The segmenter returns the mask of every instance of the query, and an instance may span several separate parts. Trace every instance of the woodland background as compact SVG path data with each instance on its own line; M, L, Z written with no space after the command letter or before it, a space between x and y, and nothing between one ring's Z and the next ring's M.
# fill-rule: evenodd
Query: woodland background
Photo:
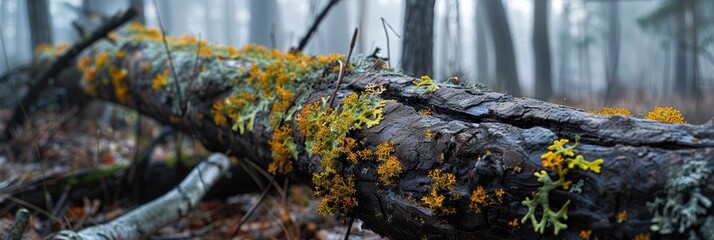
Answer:
M495 12L487 1L439 0L422 3L427 8L433 2L433 55L431 76L441 80L455 75L467 81L478 81L488 84L492 90L506 91L510 94L569 103L588 110L598 109L604 105L629 108L636 113L645 113L655 106L672 106L681 110L690 123L702 123L711 118L712 95L708 94L714 87L714 7L712 1L650 0L578 0L570 1L516 0L500 1L507 21L497 20L489 21L488 12ZM165 23L165 31L170 35L193 35L212 42L238 46L255 43L284 50L296 45L315 17L329 1L245 0L192 0L180 1L158 0L157 4ZM143 7L147 26L158 26L153 1L69 0L49 0L45 12L37 12L28 17L28 5L23 0L3 0L0 4L0 19L3 23L6 42L11 45L7 50L11 68L29 63L34 47L41 42L61 43L75 41L78 37L71 24L86 11L107 16L129 6L130 2ZM383 56L390 48L391 62L397 67L402 66L402 39L394 34L404 35L404 1L394 0L363 1L345 0L333 8L304 52L312 54L345 53L353 27L361 28L355 53L369 55L379 46ZM42 19L45 14L50 28L30 32L33 19ZM499 58L507 58L509 48L493 42L513 45L513 64L497 64ZM389 29L390 46L387 42L381 17L395 30ZM518 82L520 91L506 88L504 82ZM509 76L498 73L497 65L506 65L504 71L518 74ZM499 34L494 38L493 29L504 29L510 41ZM535 54L537 49L549 49L548 54ZM7 71L0 58L0 73ZM550 73L538 74L537 69L548 69ZM551 82L551 90L535 87L546 85ZM541 33L546 40L534 41Z
M714 117L714 97L709 94L714 88L714 1L702 0L492 0L405 0L379 0L371 1L341 0L328 14L304 50L308 54L347 53L353 28L360 28L354 54L371 55L379 48L379 57L389 57L388 63L412 76L427 75L440 82L455 76L462 82L487 84L489 90L520 97L529 97L589 110L598 110L603 106L627 108L640 117L656 106L671 106L681 110L687 123L700 124ZM0 20L5 48L1 49L8 58L0 58L0 76L12 75L13 71L32 65L35 52L48 50L45 44L54 46L78 41L80 37L73 21L83 26L98 26L110 16L131 6L141 11L135 21L158 28L157 9L160 14L167 36L192 35L211 42L240 47L252 43L283 50L296 46L321 10L332 1L248 0L215 0L157 1L65 0L1 0ZM0 189L9 193L47 185L32 185L30 179L62 178L89 167L109 169L115 165L126 165L142 156L170 167L189 162L175 172L177 176L186 173L192 165L210 153L188 135L165 136L170 130L130 109L104 102L92 101L90 107L79 111L67 107L73 100L60 88L52 88L38 105L28 109L31 125L13 132L14 142L1 146L6 153L0 156ZM345 230L334 219L314 214L315 203L309 188L298 184L288 187L286 181L281 193L266 200L269 208L262 208L239 233L248 238L342 238ZM191 215L161 230L154 238L225 238L259 196L253 193L201 203ZM36 234L44 235L59 229L78 229L87 221L110 219L136 207L135 203L121 202L106 207L96 199L88 199L82 204L67 204L48 214L63 218L66 222L34 220ZM2 130L17 102L29 89L18 77L0 83L0 114ZM12 205L2 205L0 216L4 217L1 227L9 227ZM376 234L356 228L352 234L364 238L380 238ZM299 215L300 221L285 221L285 216ZM20 146L29 146L19 152L7 150Z

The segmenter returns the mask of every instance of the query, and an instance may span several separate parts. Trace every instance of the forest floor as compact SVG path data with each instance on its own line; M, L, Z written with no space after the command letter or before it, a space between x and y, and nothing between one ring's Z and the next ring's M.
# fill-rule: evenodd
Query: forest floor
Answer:
M5 193L20 190L24 186L39 179L55 179L84 169L93 168L109 169L117 165L129 165L134 157L160 130L162 126L150 119L143 117L139 137L136 130L137 112L116 106L108 107L106 102L82 111L41 110L32 115L31 126L26 124L24 130L14 132L13 147L20 147L23 151L13 154L0 154L0 201L12 201ZM347 226L332 216L320 216L315 211L320 199L314 198L310 187L299 183L292 183L285 189L279 190L285 194L272 194L263 201L260 206L241 227L234 239L344 239ZM259 200L259 193L238 194L224 199L204 200L188 214L174 223L163 227L150 239L229 239L243 216ZM86 199L81 203L69 203L53 207L64 209L53 214L56 220L51 223L54 230L63 229L80 230L78 226L107 222L138 207L130 201L118 201L111 205L103 204L102 199ZM176 138L171 137L154 148L151 161L176 161ZM24 239L39 239L50 233L49 221L33 217ZM182 137L181 154L186 160L193 156L208 156L208 151L188 137ZM355 220L348 239L382 239L378 234L361 228L361 221ZM4 238L12 223L14 213L5 208L0 210L0 240ZM0 113L0 129L4 129L12 108L1 108ZM10 145L2 144L0 152L9 153Z

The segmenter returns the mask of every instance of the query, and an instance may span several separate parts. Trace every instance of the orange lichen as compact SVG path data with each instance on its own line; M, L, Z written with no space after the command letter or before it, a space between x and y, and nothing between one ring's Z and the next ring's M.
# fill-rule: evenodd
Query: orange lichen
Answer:
M603 115L622 115L630 117L634 115L627 109L623 108L616 108L604 107L600 110L602 111L595 111L592 113Z
M579 234L580 237L586 240L589 240L592 233L592 230L588 229L586 230L581 230Z
M470 197L471 202L469 206L474 209L476 213L481 213L481 207L487 206L490 202L490 198L489 198L487 193L483 187L482 186L478 186L472 193L471 198Z
M109 54L106 52L102 52L95 56L95 61L94 59L95 65L95 69L98 70L102 69L107 65L109 57Z
M426 109L422 109L418 111L418 114L423 115L431 115L432 113L431 109L425 108Z
M152 90L157 91L158 91L167 85L169 76L169 70L164 70L164 71L158 74L153 78L151 86Z
M422 201L429 206L431 210L440 215L448 215L456 213L455 207L449 205L444 203L445 197L443 192L449 192L453 191L453 186L456 182L456 178L452 173L448 173L442 174L440 169L435 169L431 171L430 170L429 175L434 181L431 187L431 192L427 195L422 197Z
M663 122L679 124L687 124L684 120L683 116L680 111L674 108L670 107L656 107L646 115L644 119L653 120Z
M634 240L650 240L650 236L644 233L640 233L636 235L635 234Z
M109 66L109 75L114 87L115 96L120 103L126 103L129 98L129 88L124 80L128 74L126 69L121 68L114 66Z
M431 129L427 129L425 133L425 136L429 139L433 139L433 135L431 131Z
M396 156L390 155L395 151L393 146L390 142L386 141L378 145L375 154L379 163L378 170L379 180L383 185L388 186L392 186L396 184L395 179L401 174L402 170L402 165L398 160Z
M223 104L222 101L218 101L213 104L213 105L211 109L211 113L213 114L213 119L215 124L219 126L224 125L228 122L225 115L224 114L225 109Z
M519 226L519 223L518 218L514 218L514 219L508 222L508 225L513 228L515 228Z
M77 68L80 70L84 71L88 69L89 69L92 60L90 57L86 56L85 56L81 58L80 59L77 63Z
M272 174L285 174L289 173L293 170L292 161L297 152L295 144L291 134L293 129L288 125L283 125L274 131L273 136L269 142L273 161L268 165L268 171Z
M120 59L125 57L126 53L125 51L121 50L120 50L116 52L115 55L116 57Z
M625 210L622 211L617 214L617 221L618 223L622 223L626 221L627 217L627 211Z

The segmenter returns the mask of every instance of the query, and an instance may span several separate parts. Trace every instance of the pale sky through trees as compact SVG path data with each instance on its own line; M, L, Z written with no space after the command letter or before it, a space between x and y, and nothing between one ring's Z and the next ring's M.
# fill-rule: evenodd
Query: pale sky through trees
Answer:
M551 48L554 93L559 96L580 97L602 95L606 84L604 71L606 18L604 1L551 0L549 10L549 33ZM334 8L307 47L306 52L316 54L337 52L346 53L352 28L359 27L360 17L364 17L360 31L360 40L356 50L358 54L371 54L375 47L382 48L381 55L386 56L388 51L380 17L385 18L401 36L404 13L402 0L374 0L370 1L344 0ZM636 21L657 8L662 1L620 1L621 38L618 70L617 77L622 85L644 88L650 91L667 93L673 81L671 76L664 76L660 70L664 67L668 44L667 38L644 31ZM179 1L157 0L168 33L172 35L191 34L213 42L241 46L249 42L251 14L250 7L251 0L212 0L208 1L190 0ZM437 0L435 7L434 69L435 79L447 79L455 68L463 72L462 78L490 83L494 79L476 79L475 8L476 0L458 0L460 27L457 34L453 25L445 32L445 21L450 17L449 23L454 24L455 10L449 8L456 0ZM507 0L503 2L510 26L515 51L518 74L523 96L534 96L534 76L532 42L533 4L531 0ZM284 50L296 45L317 13L328 2L324 0L277 0L277 13L275 39L277 48ZM8 56L12 59L11 67L29 63L32 51L29 41L27 9L23 0L2 0L0 7L0 20L3 24ZM91 9L110 15L128 6L128 1L106 0L51 0L50 9L55 43L73 41L78 36L69 23L77 19L77 9L81 8L83 2L91 2ZM711 90L714 74L714 63L702 58L700 62L701 87ZM401 40L390 31L391 65L398 66L401 54ZM145 12L148 26L157 26L153 0L145 1ZM569 29L563 29L563 6L569 3ZM561 66L559 50L568 49L568 66ZM569 44L561 47L559 35L564 32L569 38ZM459 57L457 66L443 63L453 57L456 51ZM235 7L234 11L225 11L228 2ZM232 21L225 20L228 13L235 14ZM460 46L458 50L451 46L456 40ZM0 64L0 73L5 71L4 64ZM563 71L570 76L559 76ZM461 36L457 41L453 36ZM491 57L496 53L490 50Z

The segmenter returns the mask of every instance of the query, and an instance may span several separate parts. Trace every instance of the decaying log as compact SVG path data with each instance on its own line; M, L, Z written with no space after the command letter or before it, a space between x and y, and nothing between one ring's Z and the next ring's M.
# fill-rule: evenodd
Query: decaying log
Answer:
M173 60L179 79L168 76L168 61L155 31L133 28L124 40L118 40L115 44L99 43L84 57L85 84L88 94L125 105L197 137L209 149L226 152L257 162L266 168L274 160L270 142L281 124L293 130L281 133L294 141L287 170L282 164L276 172L288 172L291 176L309 180L330 169L335 183L337 178L354 180L354 195L346 194L344 206L354 204L350 196L355 196L356 207L343 209L364 221L366 227L393 239L423 239L466 238L489 239L577 239L581 237L604 239L631 239L635 237L668 238L692 237L712 239L714 224L710 198L714 197L714 184L710 175L714 158L714 120L702 125L672 124L615 115L607 116L590 114L575 108L444 83L416 88L414 78L383 69L382 63L363 58L356 58L334 101L337 109L345 109L343 102L352 93L370 90L372 98L393 99L384 106L371 106L383 110L383 119L373 126L351 127L347 136L357 140L357 148L373 150L386 142L391 143L401 168L391 185L382 180L379 161L348 161L348 152L340 152L334 166L321 165L325 155L310 154L320 150L304 146L307 140L315 140L317 136L304 136L294 117L301 119L309 116L300 113L308 106L324 109L335 88L335 64L288 76L288 84L257 88L264 81L276 81L268 71L297 72L286 67L271 70L271 62L300 57L249 47L242 51L198 42L189 38L171 39ZM580 139L574 151L589 160L603 159L599 173L580 169L576 164L564 177L572 183L567 190L559 184L552 191L541 193L544 179L539 180L533 175L545 169L548 179L558 178L553 169L544 168L541 157L557 139L570 139L572 147L575 137ZM540 196L550 211L560 213L560 223L549 221L537 232L527 216L529 208L524 203ZM223 105L238 104L229 96L247 89L261 89L252 93L256 96L236 110L243 115L226 117L216 113ZM328 123L317 121L318 129L335 130L339 121ZM287 115L272 109L280 102L288 102L288 109L280 108ZM292 92L287 100L275 96L285 88ZM539 221L543 211L539 206L534 213ZM440 184L427 206L433 186ZM437 183L435 169L440 169L441 183ZM381 86L385 88L379 97L375 95ZM107 62L97 68L97 60ZM250 109L256 109L250 116L245 113Z
M220 154L215 154L210 156L207 160L198 165L175 189L161 197L134 210L108 223L91 227L83 230L77 233L72 231L63 231L57 234L54 238L61 239L141 239L146 238L161 227L174 221L190 211L201 199L208 191L213 184L218 181L228 169L230 165L230 161L227 156Z

